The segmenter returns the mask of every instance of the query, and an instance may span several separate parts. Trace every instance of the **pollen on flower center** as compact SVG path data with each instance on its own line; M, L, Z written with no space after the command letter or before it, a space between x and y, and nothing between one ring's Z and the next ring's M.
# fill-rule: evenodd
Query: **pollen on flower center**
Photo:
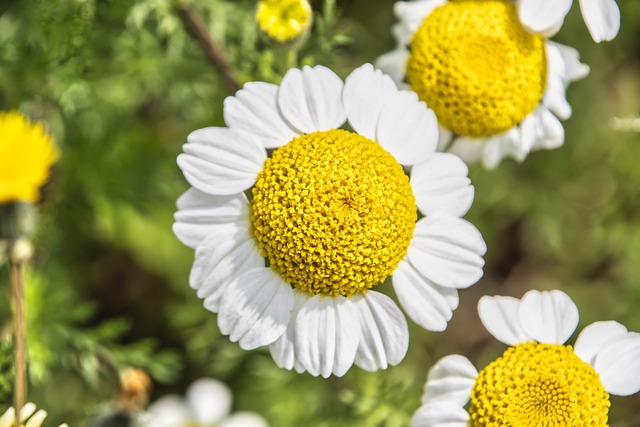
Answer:
M407 65L407 78L413 90L433 109L441 124L459 135L478 137L490 136L504 132L520 122L538 106L546 84L547 67L544 39L525 30L520 23L515 5L509 0L450 0L437 8L427 17L414 35L411 45L411 52Z
M261 0L258 5L256 16L259 28L269 37L280 42L286 42L297 38L310 26L312 18L312 10L307 0Z
M576 355L571 346L566 346L531 342L509 348L501 357L490 364L480 372L473 389L470 410L473 427L498 427L507 426L530 427L573 426L606 427L608 418L609 398L597 374L591 366L583 361Z
M253 190L252 211L252 231L269 262L292 286L311 294L342 295L349 296L364 291L381 282L391 273L406 254L417 220L417 209L409 181L400 164L377 143L355 133L335 129L301 136L278 148L266 162Z

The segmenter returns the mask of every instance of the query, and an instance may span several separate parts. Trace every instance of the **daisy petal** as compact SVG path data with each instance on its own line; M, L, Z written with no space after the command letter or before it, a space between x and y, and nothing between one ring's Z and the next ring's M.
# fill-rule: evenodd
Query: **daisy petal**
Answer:
M350 300L343 296L331 297L316 295L305 302L298 313L295 326L295 352L302 367L311 374L315 376L321 375L326 378L332 374L339 376L344 375L353 363L361 336L359 323L354 313L354 308Z
M204 193L194 188L190 188L178 198L177 203L178 211L174 214L175 222L173 226L173 231L182 243L194 249L216 226L240 221L249 217L249 203L244 193L227 196L217 196Z
M468 164L477 163L481 159L486 140L486 138L479 139L468 137L464 137L460 136L455 138L450 146L447 150L450 153L456 155Z
M183 146L184 153L178 156L178 164L190 184L203 192L219 195L229 195L241 192L251 187L254 183L267 157L266 152L254 135L239 130L211 127L194 131L187 137L188 143Z
M571 7L572 0L518 0L517 4L520 20L526 29L534 33L546 33L561 24Z
M310 67L306 66L302 69L290 69L283 78L278 94L278 104L280 111L286 120L295 128L304 133L310 133L318 131L324 131L340 127L346 121L346 115L342 103L343 82L334 72L323 66Z
M298 135L287 125L284 119L280 116L277 105L277 99L278 85L261 82L251 82L245 84L242 90L238 91L235 95L227 97L224 102L224 116L225 122L229 128L240 129L257 134L264 148L272 148L282 146Z
M396 365L404 359L408 348L409 336L408 327L404 316L395 303L386 295L373 291L369 291L362 295L354 296L352 299L361 323L362 335L354 363L366 371L374 371L380 369L385 369L390 365Z
M518 315L520 300L516 298L504 296L483 296L478 303L478 311L480 319L487 331L497 339L505 344L513 346L530 340L530 338L521 327Z
M428 108L425 103L419 100L416 92L404 91L399 91L388 98L381 112L377 128L377 141L402 165L413 165L425 161L436 149L438 142L438 123L434 112Z
M557 290L542 292L534 290L528 292L522 297L519 309L519 322L527 335L540 343L553 344L564 344L572 334L577 327L579 316L577 307L568 295L561 291Z
M425 18L437 7L444 4L448 0L420 0L412 2L404 1L399 1L394 4L394 13L399 20L409 27L412 33L416 31L420 26Z
M401 306L413 322L430 331L442 331L446 329L448 321L452 318L453 310L457 307L458 299L458 293L456 289L437 286L422 276L408 261L402 260L393 274L393 286Z
M592 324L584 328L579 335L574 346L575 353L585 362L593 365L596 356L607 342L612 339L627 334L627 328L623 325L614 321L600 321Z
M428 374L422 399L423 404L433 403L454 404L462 407L469 401L478 372L471 362L466 357L459 355L449 355L439 360L430 370Z
M41 427L48 414L47 413L46 411L41 409L37 411L34 415L29 418L24 427Z
M470 208L474 197L474 189L468 177L468 168L460 158L452 154L446 153L435 153L425 161L412 167L410 182L416 199L417 206L424 215L430 215L437 212L441 212L460 217L464 215Z
M293 288L294 304L288 326L286 332L279 337L274 343L270 345L270 352L278 367L289 370L293 369L296 363L295 346L295 323L300 307L309 299L309 295L296 289Z
M266 420L260 416L254 413L238 411L231 415L218 424L216 424L220 427L268 427Z
M594 41L598 43L602 41L609 41L615 38L618 33L620 26L620 11L615 0L580 0L580 8L584 20Z
M208 298L205 306L213 312L218 312L217 304L229 281L235 276L247 270L264 266L264 260L249 231L249 222L241 222L236 224L232 224L216 227L196 249L194 262L189 279L190 286L196 290L199 298Z
M258 268L250 270L231 281L222 297L218 319L218 324L221 332L229 337L232 342L238 341L242 349L249 350L273 343L285 332L293 306L293 293L290 285L285 282L277 272L270 268Z
M566 120L572 116L572 108L566 99L566 87L561 77L550 73L547 80L547 87L543 96L543 104L551 111L561 119Z
M364 136L372 140L376 140L376 128L380 114L388 98L398 91L397 87L391 78L383 73L379 70L375 70L371 64L365 64L351 73L346 79L343 94L343 101L348 120L355 131Z
M232 394L229 388L222 382L209 378L202 378L193 382L186 392L186 401L195 419L199 425L214 425L220 421L231 411L232 403Z
M640 334L636 333L628 333L607 341L605 346L598 352L595 359L594 368L599 375L602 383L607 392L614 395L625 396L633 394L640 391Z
M13 407L9 407L3 414L0 418L0 427L12 427L14 423L15 417L15 410Z
M401 87L405 79L406 71L405 67L408 59L409 59L409 53L408 49L402 47L384 54L377 58L374 62L375 67L381 70L386 74L390 76L397 85Z
M470 223L460 218L442 214L435 214L421 219L417 222L413 239L408 250L407 258L420 274L439 286L453 288L466 288L477 282L483 276L482 268L484 264L482 257L486 251L486 246L478 230Z
M536 149L554 149L564 145L565 133L562 124L544 105L540 105L530 117L534 117L535 123L535 140L533 148Z
M149 417L146 420L147 425L152 425L155 427L172 427L178 425L182 425L190 421L190 416L189 409L181 397L174 395L166 395L157 400L150 405L147 413Z
M412 427L468 427L469 414L462 406L446 403L435 403L421 406L412 419Z
M571 82L584 78L589 74L590 70L589 66L580 62L580 54L575 48L548 40L547 43L547 51L549 66L549 72L560 76L566 86Z

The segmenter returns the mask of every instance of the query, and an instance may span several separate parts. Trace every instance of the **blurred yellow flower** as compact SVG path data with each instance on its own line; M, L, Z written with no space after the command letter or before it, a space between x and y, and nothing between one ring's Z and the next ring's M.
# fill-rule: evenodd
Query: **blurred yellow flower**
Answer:
M269 38L279 42L288 42L301 36L309 27L312 21L312 10L308 0L263 0L258 3L256 18L260 30L266 34Z
M52 138L48 136L42 124L31 122L16 110L8 112L0 112L0 203L20 201L34 202L38 201L40 188L47 180L50 168L60 155L55 145Z

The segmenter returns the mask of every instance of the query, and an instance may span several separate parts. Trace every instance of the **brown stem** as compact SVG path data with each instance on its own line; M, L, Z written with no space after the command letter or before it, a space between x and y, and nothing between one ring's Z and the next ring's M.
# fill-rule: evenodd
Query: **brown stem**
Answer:
M20 261L10 260L10 274L11 288L14 310L14 356L15 370L14 393L14 406L16 414L19 414L21 409L24 405L27 392L26 367L26 320L24 306L24 285L23 262Z
M234 93L240 89L240 84L237 79L233 70L229 65L222 49L216 41L210 35L202 19L190 5L182 4L178 3L175 7L178 15L181 19L186 30L199 44L207 58L219 73L222 79L229 89Z

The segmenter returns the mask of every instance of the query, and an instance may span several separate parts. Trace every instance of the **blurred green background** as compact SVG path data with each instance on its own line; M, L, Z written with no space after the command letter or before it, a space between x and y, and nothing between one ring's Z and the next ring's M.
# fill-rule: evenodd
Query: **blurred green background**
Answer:
M577 2L555 40L576 47L592 71L587 78L572 85L567 93L575 114L565 123L566 144L558 150L533 153L522 165L507 159L493 172L474 165L469 173L476 190L475 203L466 218L480 229L488 245L484 279L461 294L461 302L447 331L433 334L412 325L408 358L399 366L372 375L354 367L344 378L319 379L278 369L265 349L245 353L218 333L215 315L205 310L187 283L194 252L180 244L170 231L176 198L188 187L175 161L190 130L222 123L223 98L231 95L194 40L187 34L170 0L2 0L0 7L0 110L19 109L32 118L46 121L63 154L44 193L34 259L27 283L31 388L29 398L51 414L46 425L85 425L89 417L107 409L118 392L118 371L131 365L145 368L155 382L152 399L170 392L182 394L191 381L207 375L227 382L234 391L234 409L258 411L274 426L404 426L418 407L426 372L438 358L451 353L464 354L481 368L505 349L480 326L475 303L484 293L520 296L529 289L564 289L580 308L580 329L596 320L617 320L636 332L640 327L640 132L612 128L613 118L638 118L640 107L640 1L618 0L622 15L621 32L612 43L594 44L581 18ZM389 31L394 21L391 0L339 0L337 17L320 15L325 2L313 2L318 13L311 39L301 48L300 63L328 65L343 77L360 64L371 61L395 45ZM255 1L208 0L193 3L243 82L253 80L279 81L280 53L257 33L253 21ZM8 270L0 266L0 336L6 338L0 349L0 407L9 403L9 333ZM640 395L612 399L610 425L620 427L640 426Z

